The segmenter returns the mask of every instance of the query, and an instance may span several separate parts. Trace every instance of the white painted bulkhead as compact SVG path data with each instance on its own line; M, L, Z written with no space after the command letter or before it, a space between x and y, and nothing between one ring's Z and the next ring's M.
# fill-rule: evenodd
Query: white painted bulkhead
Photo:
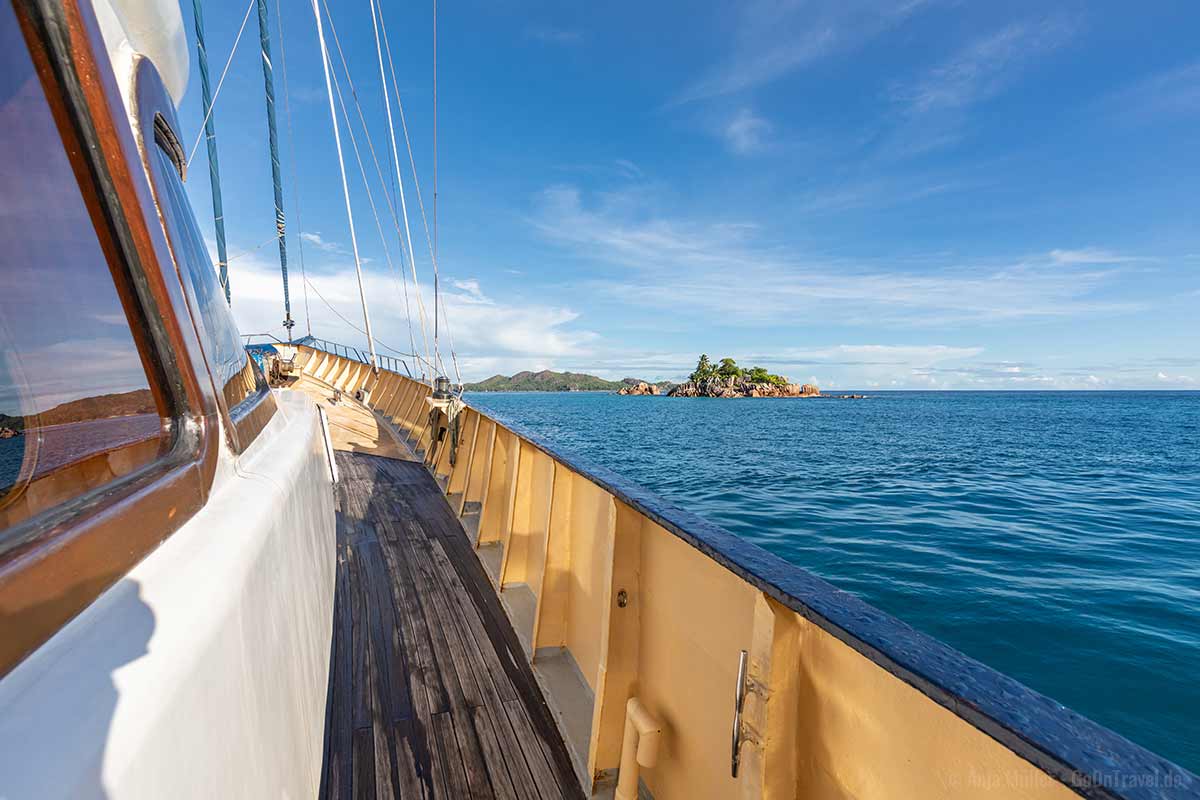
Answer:
M185 799L223 797L314 798L319 787L329 666L335 574L334 505L326 441L315 405L299 392L276 392L279 411L246 452L234 460L226 449L212 496L200 512L0 682L0 796L6 800L33 798Z

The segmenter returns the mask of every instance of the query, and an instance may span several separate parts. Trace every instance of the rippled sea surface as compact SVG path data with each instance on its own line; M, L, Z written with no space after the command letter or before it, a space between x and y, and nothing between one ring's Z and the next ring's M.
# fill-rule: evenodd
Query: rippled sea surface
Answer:
M1200 772L1200 393L968 393L892 392L860 400L713 400L570 393L472 394L467 400L539 432L560 450L603 465L846 589L922 630L1189 769Z

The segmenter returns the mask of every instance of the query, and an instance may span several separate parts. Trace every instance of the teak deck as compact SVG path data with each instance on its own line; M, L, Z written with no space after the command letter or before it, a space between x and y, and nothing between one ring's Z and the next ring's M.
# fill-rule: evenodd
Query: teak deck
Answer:
M583 798L567 752L514 633L465 534L429 473L420 463L338 451L337 574L333 648L321 794L325 798Z

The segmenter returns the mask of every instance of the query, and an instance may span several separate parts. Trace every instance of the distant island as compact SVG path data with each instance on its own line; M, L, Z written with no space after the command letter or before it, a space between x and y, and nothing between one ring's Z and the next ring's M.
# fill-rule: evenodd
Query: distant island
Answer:
M689 376L688 381L673 387L667 394L672 397L754 398L763 397L821 397L820 389L815 384L798 384L789 382L787 378L769 372L763 367L740 368L732 358L722 358L715 366L706 354L701 354L696 368Z
M81 398L60 404L36 415L36 422L41 427L46 427L92 420L157 413L155 402L150 389L140 389L134 391ZM28 418L0 413L0 438L13 438L24 433Z
M555 392L588 391L616 392L641 384L658 386L662 390L671 386L670 382L654 384L635 378L626 378L619 381L611 381L587 374L543 370L538 372L522 371L511 376L495 375L479 382L465 384L464 389L471 392Z
M700 356L696 368L684 383L661 381L656 382L633 378L611 381L589 374L543 370L538 372L522 371L511 376L495 375L482 381L464 384L464 390L470 392L613 392L621 395L646 396L735 398L766 398L775 397L860 399L865 395L822 395L817 385L791 383L786 377L771 373L762 367L741 368L733 358L722 358L715 365L705 353Z

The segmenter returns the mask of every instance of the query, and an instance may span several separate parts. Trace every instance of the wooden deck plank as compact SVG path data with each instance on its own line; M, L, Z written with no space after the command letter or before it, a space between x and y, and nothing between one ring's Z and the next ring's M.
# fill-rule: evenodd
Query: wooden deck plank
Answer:
M335 389L326 383L306 374L293 383L290 388L304 393L325 410L329 425L330 437L335 450L367 453L392 459L413 460L412 452L381 424L369 407L355 400L347 393L334 403Z
M508 800L582 798L568 756L516 638L461 527L431 475L421 464L341 451L336 455L342 480L338 487L338 565L330 687L321 797L472 798Z
M410 539L405 542L418 584L418 590L427 625L431 632L434 655L448 692L452 729L458 744L458 751L469 789L463 796L481 800L489 800L494 797L482 758L482 748L474 729L469 709L479 705L478 690L474 685L460 645L457 649L452 643L453 623L446 614L447 601L430 568L426 542L417 543Z

